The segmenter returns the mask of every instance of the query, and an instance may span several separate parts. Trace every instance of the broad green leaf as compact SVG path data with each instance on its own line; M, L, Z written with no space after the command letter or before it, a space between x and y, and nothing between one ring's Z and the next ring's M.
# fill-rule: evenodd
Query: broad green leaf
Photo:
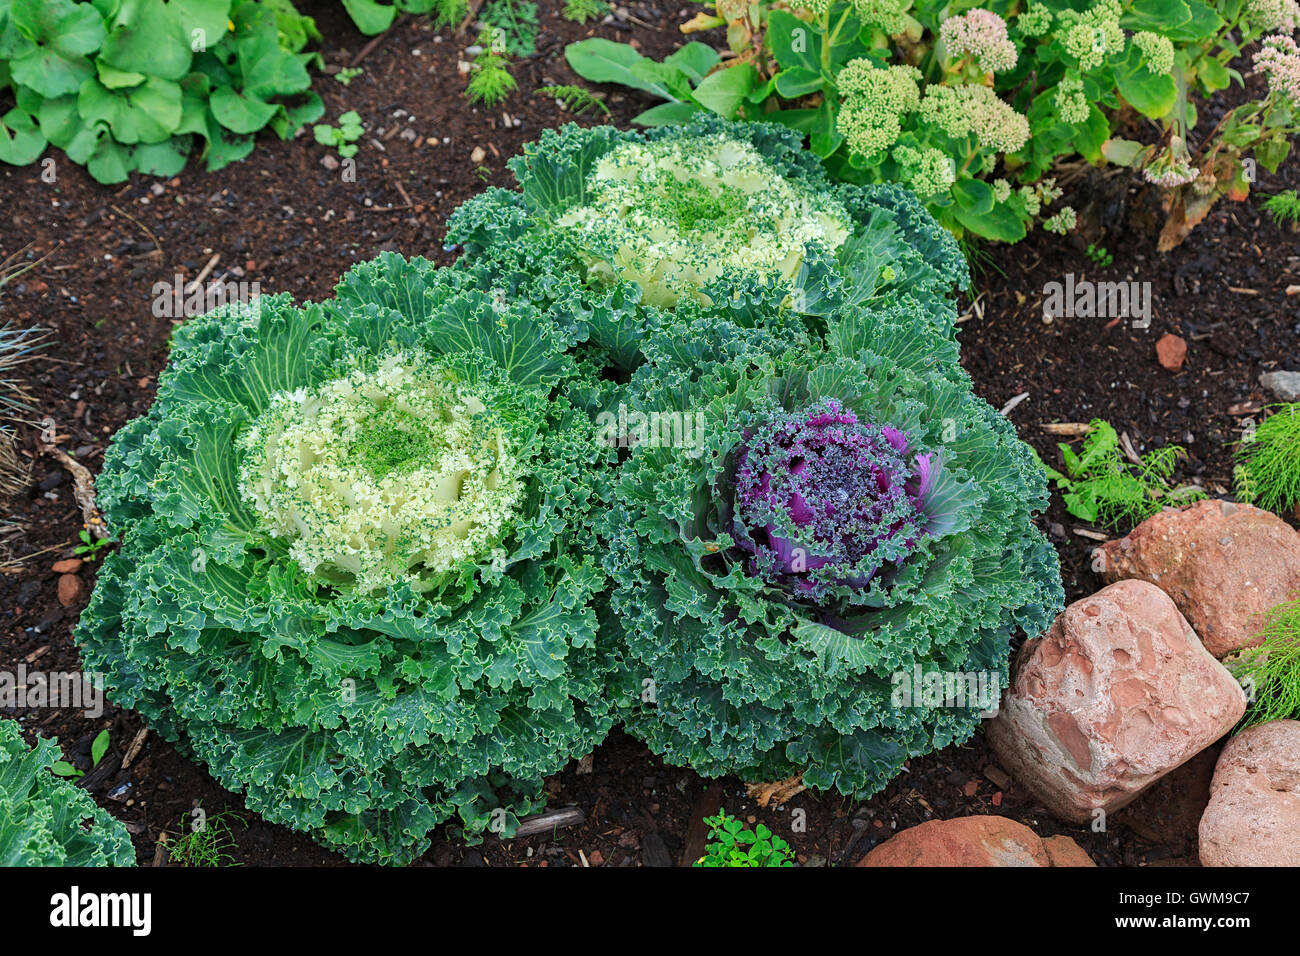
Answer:
M789 68L797 66L820 72L820 58L823 39L819 31L811 24L796 17L784 10L772 9L769 14L765 41L782 67Z
M687 122L701 110L701 106L688 102L667 102L644 111L633 118L633 122L639 125L648 127L683 124Z
M116 140L124 144L164 142L179 126L182 116L181 87L176 83L153 76L139 86L111 91L93 77L82 84L77 103L79 112L87 124L107 123Z
M390 27L398 12L395 5L382 5L371 0L343 0L343 5L362 34L375 35L383 32Z
M651 93L665 99L679 99L661 81L646 76L642 65L640 71L633 69L644 63L652 63L629 45L597 37L570 44L565 50L566 61L578 75L592 82L603 83L614 83ZM682 76L687 75L679 70Z
M977 179L963 178L954 183L951 189L951 193L958 207L966 212L977 216L985 214L991 211L994 205L994 197L991 187L983 181Z
M191 138L187 136L174 136L167 141L155 144L141 144L132 148L132 161L134 170L150 175L167 178L178 174L186 164L191 146Z
M1026 231L1025 222L1004 203L998 203L985 213L976 213L955 204L951 210L956 219L967 229L986 239L1011 243L1017 242L1024 238Z
M823 89L825 82L820 72L803 67L791 67L777 74L774 79L776 91L783 97L787 99L795 99Z
M1142 62L1141 53L1135 45L1129 45L1123 62L1114 68L1114 73L1118 91L1130 105L1147 117L1158 120L1167 116L1173 109L1177 101L1177 89L1172 76L1152 74Z
M31 88L47 98L76 92L86 79L95 74L87 55L97 50L106 35L101 17L93 7L66 0L14 0L10 12L13 26L22 31L33 43L28 50L13 59L9 66L14 81Z
M665 58L664 62L680 70L688 76L693 83L699 83L720 62L721 56L712 46L692 40Z
M15 107L0 117L0 161L17 166L23 166L35 161L45 149L47 142L46 138L36 124L31 115Z
M279 109L277 105L269 103L251 94L237 91L230 87L220 87L213 91L210 101L211 113L223 127L237 134L252 134L266 126Z
M124 0L109 23L109 33L102 44L101 55L113 66L122 71L142 73L170 80L179 80L189 71L192 54L214 48L228 32L230 0Z
M717 71L705 78L694 91L695 100L714 113L728 119L734 118L738 107L757 81L757 73L751 64L746 63Z

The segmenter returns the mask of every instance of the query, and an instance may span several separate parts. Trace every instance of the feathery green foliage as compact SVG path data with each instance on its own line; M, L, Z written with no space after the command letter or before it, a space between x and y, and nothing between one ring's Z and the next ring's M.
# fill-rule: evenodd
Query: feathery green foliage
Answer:
M121 823L95 805L86 792L52 774L50 769L61 756L57 741L39 738L31 749L23 741L17 721L5 719L0 720L0 867L39 866L133 866L136 858L128 833Z
M582 24L606 14L610 11L609 4L603 0L566 0L562 13L565 19Z
M608 118L610 111L603 101L586 89L582 87L570 85L551 85L540 87L534 91L536 95L550 96L568 110L579 115L592 108L599 108Z
M1264 640L1260 646L1243 651L1241 661L1234 669L1234 676L1250 689L1250 704L1241 724L1242 728L1281 719L1300 720L1300 594L1268 612L1260 632Z
M1266 197L1261 205L1270 215L1278 227L1293 226L1300 221L1300 196L1295 189L1282 191Z
M1259 425L1250 439L1242 442L1237 452L1236 487L1242 500L1281 514L1300 504L1300 402L1272 406L1272 413Z

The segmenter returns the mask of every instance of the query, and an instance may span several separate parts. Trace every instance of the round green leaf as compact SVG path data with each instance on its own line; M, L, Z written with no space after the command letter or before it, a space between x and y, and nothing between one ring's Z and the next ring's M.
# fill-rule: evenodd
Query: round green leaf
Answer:
M0 161L19 166L26 165L34 161L44 151L48 141L29 114L14 107L0 119Z

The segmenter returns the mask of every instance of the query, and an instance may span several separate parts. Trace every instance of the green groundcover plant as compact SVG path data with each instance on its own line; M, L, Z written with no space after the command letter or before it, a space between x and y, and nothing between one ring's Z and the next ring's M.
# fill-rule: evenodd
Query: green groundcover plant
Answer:
M539 804L542 778L594 748L614 721L603 687L613 658L598 641L591 600L605 581L582 518L593 475L612 451L593 440L579 368L564 352L573 343L522 300L503 303L470 287L463 274L387 254L346 274L331 301L299 307L283 294L221 309L179 327L154 406L116 435L97 483L99 501L122 548L107 559L77 635L88 667L105 673L111 699L141 713L163 736L182 740L221 782L268 819L300 829L353 860L405 863L424 850L431 827L454 816L463 835L512 834L518 817Z
M38 738L35 747L26 746L16 721L0 719L0 866L134 866L135 854L126 827L93 803L88 793L51 774L51 769L62 757L56 740Z
M683 317L646 345L648 361L634 372L625 395L628 456L608 485L599 525L607 543L605 564L615 585L609 617L627 642L629 693L640 698L626 725L667 760L710 776L735 773L749 779L777 780L800 770L807 785L865 798L899 773L906 759L969 738L1005 683L1009 638L1018 628L1035 635L1048 626L1063 601L1055 551L1031 522L1048 500L1044 476L1008 421L972 394L952 343L938 335L914 301L901 300L891 309L835 313L822 342L784 347L711 324L705 316ZM692 428L689 441L677 439L675 416L685 414Z
M776 121L800 130L835 178L855 182L905 182L918 193L941 223L956 233L1017 242L1034 221L1063 234L1077 225L1072 208L1048 209L1061 195L1048 171L1066 159L1131 167L1167 193L1170 215L1159 245L1165 249L1179 242L1221 196L1246 197L1255 163L1274 172L1289 151L1300 95L1300 58L1293 37L1300 11L1295 0L996 0L980 4L918 0L716 0L683 27L689 33L724 27L732 56L725 60L708 45L694 41L657 63L628 45L596 37L571 44L565 55L575 71L591 81L623 84L666 101L636 118L643 125L680 124L703 110L731 119ZM1229 64L1263 37L1251 65L1265 80L1262 94L1223 114L1216 126L1198 123L1198 105L1245 78ZM1156 142L1141 142L1121 136L1136 116L1158 126Z
M1153 449L1133 462L1124 456L1119 435L1107 421L1096 419L1089 424L1090 429L1078 453L1067 443L1059 444L1065 474L1042 464L1045 473L1063 493L1063 499L1069 514L1084 521L1116 528L1133 526L1167 507L1179 507L1206 498L1205 492L1194 486L1170 487L1178 462L1186 453L1179 445Z
M793 131L774 124L738 124L704 116L684 126L639 133L571 125L547 133L509 163L520 189L491 189L464 204L451 216L447 242L464 250L458 265L505 299L526 298L624 370L639 364L643 342L684 303L723 313L733 325L749 329L824 331L827 316L843 308L875 309L905 296L919 303L935 329L950 337L957 317L951 291L969 282L966 264L952 236L938 226L909 191L895 186L832 185Z
M1244 500L1280 514L1300 505L1300 402L1273 406L1269 415L1238 447L1235 483L1239 496Z
M720 810L717 816L704 818L704 823L710 827L709 839L704 856L694 862L692 866L709 868L724 867L794 867L793 852L787 842L776 836L765 825L759 824L752 829L745 827L744 822Z
M133 170L166 177L180 172L198 140L209 171L249 155L256 132L268 127L283 139L323 114L323 102L311 90L307 66L318 61L318 54L301 52L309 41L321 39L311 18L299 15L289 0L98 0L0 0L0 92L11 86L16 105L0 118L0 160L16 165L32 163L52 144L102 183L123 182Z
M1276 720L1300 720L1300 594L1295 594L1291 599L1272 609L1265 615L1259 633L1263 640L1259 646L1242 651L1232 666L1233 673L1247 689L1250 703L1239 727L1243 728Z

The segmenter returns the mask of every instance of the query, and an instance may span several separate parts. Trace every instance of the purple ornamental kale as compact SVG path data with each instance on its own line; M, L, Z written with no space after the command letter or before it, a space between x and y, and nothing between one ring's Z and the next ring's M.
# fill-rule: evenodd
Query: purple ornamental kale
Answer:
M737 462L732 533L740 548L750 553L749 572L818 600L826 596L833 585L863 588L884 564L903 561L924 533L925 515L921 509L938 465L931 454L909 455L909 437L899 429L864 422L833 398L796 412L785 412L750 434Z

